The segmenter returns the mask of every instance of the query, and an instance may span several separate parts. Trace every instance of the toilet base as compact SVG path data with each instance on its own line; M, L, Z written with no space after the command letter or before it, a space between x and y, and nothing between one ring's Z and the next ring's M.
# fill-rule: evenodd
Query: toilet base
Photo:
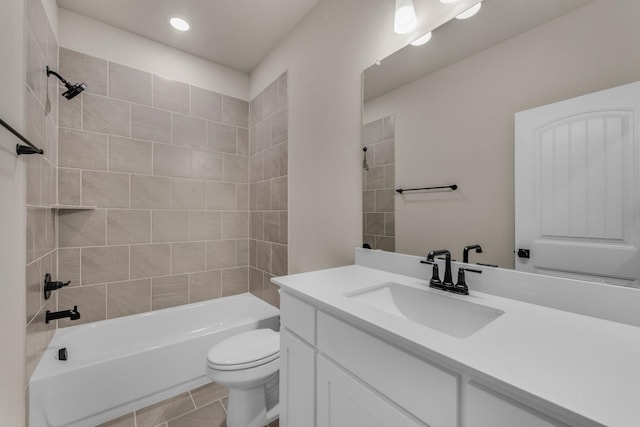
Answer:
M247 389L229 388L228 406L227 427L262 427L279 417L278 408L279 407L277 397L279 376L277 372L266 383L258 387ZM272 396L275 390L276 395L275 402Z

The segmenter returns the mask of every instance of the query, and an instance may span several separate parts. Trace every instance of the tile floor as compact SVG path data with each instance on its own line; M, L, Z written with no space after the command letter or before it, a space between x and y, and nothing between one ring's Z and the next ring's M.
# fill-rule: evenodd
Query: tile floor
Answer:
M123 416L103 424L97 427L226 427L227 403L228 390L223 386L213 383L206 385ZM277 420L264 427L279 427L279 421Z

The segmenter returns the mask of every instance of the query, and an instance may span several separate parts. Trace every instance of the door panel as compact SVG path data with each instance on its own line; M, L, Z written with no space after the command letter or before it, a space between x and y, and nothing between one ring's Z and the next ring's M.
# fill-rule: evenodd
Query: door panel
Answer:
M531 249L529 260L515 256L517 270L585 279L608 283L636 286L640 285L640 239L638 211L639 202L637 181L639 164L638 115L640 108L640 83L635 83L526 111L516 114L515 167L516 209L516 248Z

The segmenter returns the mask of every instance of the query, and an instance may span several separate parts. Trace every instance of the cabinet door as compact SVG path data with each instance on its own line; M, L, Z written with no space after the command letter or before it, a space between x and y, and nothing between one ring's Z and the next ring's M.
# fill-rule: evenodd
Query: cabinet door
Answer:
M496 393L475 382L468 383L466 391L465 420L464 427L509 427L513 426L524 427L568 427L567 425L551 418L544 414Z
M317 407L318 427L353 427L357 426L376 427L410 427L425 426L407 415L357 380L334 365L322 356L318 356L317 369L318 394Z
M315 350L286 329L280 331L281 346L280 353L280 426L285 427L315 427Z

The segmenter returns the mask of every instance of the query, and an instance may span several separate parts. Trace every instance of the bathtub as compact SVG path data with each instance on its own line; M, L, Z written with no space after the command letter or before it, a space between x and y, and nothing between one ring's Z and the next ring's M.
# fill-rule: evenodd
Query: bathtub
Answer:
M30 380L29 390L30 402L29 415L31 427L60 426L93 426L210 382L205 374L207 351L217 342L236 333L257 328L279 329L279 310L250 294L243 294L218 299L61 329L57 331ZM58 349L67 348L68 361L58 360Z

